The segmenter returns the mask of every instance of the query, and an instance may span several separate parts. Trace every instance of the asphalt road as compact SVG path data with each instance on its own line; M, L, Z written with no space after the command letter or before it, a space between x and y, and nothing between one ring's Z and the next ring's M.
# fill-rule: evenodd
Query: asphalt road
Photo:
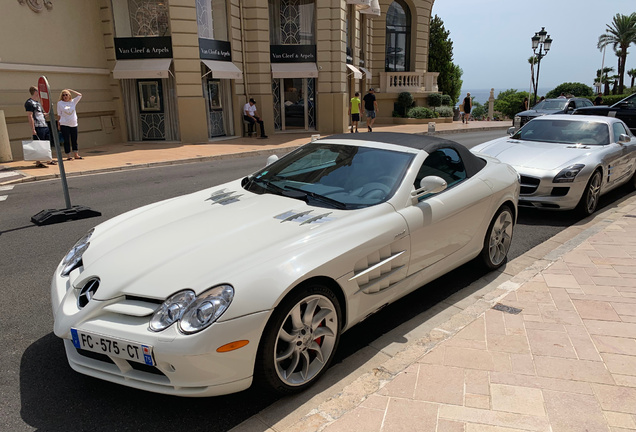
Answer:
M30 217L44 209L65 207L60 180L21 184L0 193L9 197L0 203L0 361L2 369L0 383L0 431L94 431L185 430L226 431L270 404L274 399L251 390L235 395L201 399L188 399L151 394L97 380L74 372L68 366L61 341L52 334L52 316L49 297L50 277L58 262L77 239L93 226L123 212L145 204L206 188L254 171L265 164L263 156L215 161L68 178L72 204L87 206L102 213L101 217L40 227L31 224ZM335 362L342 361L380 336L466 286L484 274L479 266L469 263L388 307L343 335ZM510 255L512 259L546 240L578 220L572 213L545 212L521 210ZM501 135L501 131L443 135L470 147ZM601 200L601 206L611 205L626 192L621 190Z

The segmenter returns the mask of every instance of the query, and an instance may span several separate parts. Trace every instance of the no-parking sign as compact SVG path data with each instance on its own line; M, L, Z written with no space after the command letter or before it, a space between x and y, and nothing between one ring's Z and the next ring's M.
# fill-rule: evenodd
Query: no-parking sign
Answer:
M38 81L38 90L42 107L43 107L45 113L48 114L50 113L50 91L49 87L48 82L45 76L41 76Z

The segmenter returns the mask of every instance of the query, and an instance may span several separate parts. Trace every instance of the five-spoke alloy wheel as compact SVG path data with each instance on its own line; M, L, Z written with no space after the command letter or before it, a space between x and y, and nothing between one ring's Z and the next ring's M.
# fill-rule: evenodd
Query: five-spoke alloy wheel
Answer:
M594 213L598 205L600 194L602 180L600 171L596 170L592 175L588 183L579 203L578 208L579 213L583 216L588 216Z

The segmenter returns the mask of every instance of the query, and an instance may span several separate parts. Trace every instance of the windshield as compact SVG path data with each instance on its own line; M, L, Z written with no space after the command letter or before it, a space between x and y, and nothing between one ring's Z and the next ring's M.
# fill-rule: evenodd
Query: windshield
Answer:
M511 137L514 139L555 143L572 144L603 145L609 144L609 129L606 123L587 121L559 120L548 120L542 118L531 121Z
M321 143L307 144L244 180L243 188L256 193L272 193L303 200L317 206L345 209L358 209L378 204L387 200L395 193L414 157L414 154L364 147Z
M618 102L611 107L623 107L631 109L635 109L636 107L636 94L634 94Z
M539 103L532 108L535 110L540 110L553 111L564 110L567 103L567 99L554 99L550 100L545 100Z

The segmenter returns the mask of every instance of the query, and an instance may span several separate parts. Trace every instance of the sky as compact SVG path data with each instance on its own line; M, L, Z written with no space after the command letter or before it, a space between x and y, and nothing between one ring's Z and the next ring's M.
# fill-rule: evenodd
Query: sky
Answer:
M530 89L530 65L527 60L532 56L531 38L544 27L553 40L551 49L541 61L539 81L539 88L551 89L564 82L579 82L592 86L597 72L603 63L603 54L597 47L598 39L617 13L628 15L636 11L636 0L434 0L432 14L440 17L453 43L454 63L463 70L463 92L473 89ZM604 66L617 68L617 58L610 46L606 49ZM626 70L636 68L636 45L632 44L627 57ZM625 73L625 82L628 86L631 78Z

